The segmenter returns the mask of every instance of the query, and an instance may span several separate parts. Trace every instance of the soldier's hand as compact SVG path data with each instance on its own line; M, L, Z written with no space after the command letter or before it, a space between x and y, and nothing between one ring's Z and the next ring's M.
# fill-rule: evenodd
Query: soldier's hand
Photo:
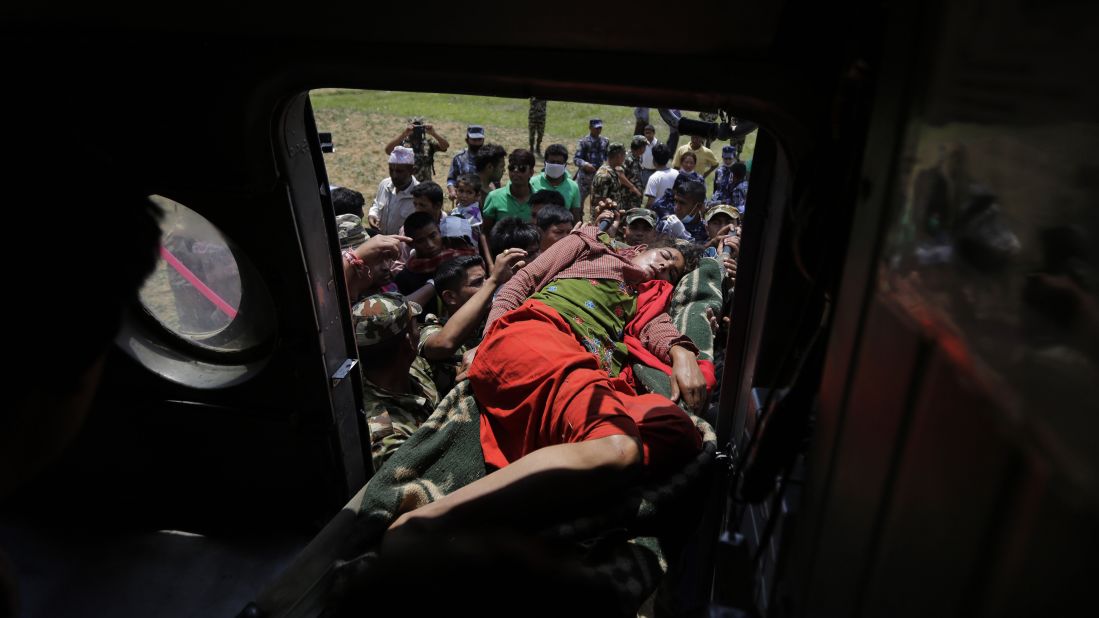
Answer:
M737 261L726 256L722 258L723 265L725 269L725 274L727 278L729 278L731 283L735 284L735 282L737 271Z
M728 224L720 229L717 234L706 243L706 247L713 247L720 252L721 246L721 241L734 231L735 224Z
M355 254L368 264L376 264L386 259L395 259L401 255L401 242L411 243L412 239L406 236L394 235L375 235L355 249Z
M741 239L739 235L724 235L719 237L719 243L717 247L719 253L722 253L725 247L731 247L731 253L730 257L734 260L738 258Z
M491 276L498 286L504 285L512 276L516 272L527 264L523 260L527 255L527 251L517 248L511 248L504 251L496 257Z
M468 378L468 371L475 357L477 348L475 347L468 350L463 354L461 363L457 372L455 380L457 383Z
M375 215L369 213L368 218L369 226L376 229L379 229L380 222L379 218Z
M605 220L609 220L612 224L616 224L619 216L617 210L611 209L603 209L597 214L595 223L596 225Z
M600 201L597 204L597 210L617 210L618 206L617 201L607 198L598 200Z

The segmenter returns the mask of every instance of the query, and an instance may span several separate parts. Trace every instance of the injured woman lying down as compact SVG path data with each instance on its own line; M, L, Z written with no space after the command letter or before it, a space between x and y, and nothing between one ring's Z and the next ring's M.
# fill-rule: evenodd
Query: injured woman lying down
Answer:
M612 248L610 239L593 227L583 227L558 242L517 273L496 295L483 338L468 369L469 384L482 409L480 429L482 449L490 474L438 500L399 517L390 532L414 522L413 528L483 526L515 521L498 507L522 504L526 512L553 511L562 516L587 501L646 476L674 472L701 450L701 436L688 415L664 395L636 393L630 363L636 361L670 373L672 400L681 396L689 410L701 410L713 385L713 365L697 360L698 348L675 328L666 312L675 282L698 263L699 249L689 245Z

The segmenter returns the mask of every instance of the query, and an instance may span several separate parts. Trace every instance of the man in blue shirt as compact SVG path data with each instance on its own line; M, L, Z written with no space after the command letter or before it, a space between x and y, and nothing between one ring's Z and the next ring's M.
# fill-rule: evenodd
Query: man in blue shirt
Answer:
M456 192L455 185L459 176L466 174L476 174L476 169L474 163L474 157L484 143L485 135L483 125L468 125L466 140L467 148L456 154L451 163L450 170L447 176L446 186L448 197L453 202L456 198Z
M598 168L606 161L609 144L608 138L600 136L603 124L600 118L592 118L589 122L589 134L579 140L574 162L578 169L576 180L580 188L580 204L582 209L586 198L590 195L592 182ZM591 218L594 220L594 213Z

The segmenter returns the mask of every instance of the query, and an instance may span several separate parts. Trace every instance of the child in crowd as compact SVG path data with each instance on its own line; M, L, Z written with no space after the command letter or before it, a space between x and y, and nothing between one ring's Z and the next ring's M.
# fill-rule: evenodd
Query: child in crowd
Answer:
M460 255L472 255L477 253L473 248L455 249L445 247L438 225L430 214L418 211L413 213L406 218L403 229L406 235L411 238L412 250L408 259L395 274L395 281L401 294L436 313L435 308L431 303L435 295L433 276L439 264Z
M536 218L536 225L541 233L541 252L545 251L551 246L569 234L575 226L575 221L571 212L564 207L564 200L558 193L551 191L546 191L556 196L562 204L551 204L541 207L538 211Z
M541 189L532 194L530 199L530 203L532 218L537 219L538 214L542 208L549 205L558 206L564 208L566 207L564 195L552 189Z
M487 240L482 233L481 228L483 219L479 200L482 194L482 184L480 176L476 174L461 174L455 183L456 205L450 215L463 218L469 221L472 233L474 245L479 249L488 264L492 263L490 251Z
M480 227L482 220L482 215L479 200L482 187L480 177L475 174L464 174L459 176L455 185L456 199L456 205L451 214L465 218L471 221L471 226Z
M436 183L432 181L425 181L412 188L410 192L413 198L413 204L416 212L424 212L432 216L435 223L438 225L446 214L443 210L443 192L441 187Z
M529 264L541 253L541 235L538 227L518 217L505 217L495 225L490 235L489 242L491 253L494 258L510 248L516 248L525 250L527 254L524 261Z

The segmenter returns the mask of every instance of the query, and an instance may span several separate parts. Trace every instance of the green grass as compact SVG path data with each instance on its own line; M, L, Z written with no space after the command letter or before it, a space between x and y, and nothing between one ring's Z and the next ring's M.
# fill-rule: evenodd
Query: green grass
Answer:
M323 89L310 93L320 131L332 131L337 152L325 157L330 179L334 183L358 189L370 198L387 172L383 148L385 143L400 133L410 115L424 116L451 144L450 151L436 155L436 181L443 183L452 156L464 147L464 131L467 124L482 124L486 129L486 141L500 144L507 150L528 147L528 100L496 97L387 91ZM603 136L626 145L632 137L634 125L633 107L553 101L549 101L543 148L554 143L564 144L572 155L580 138L587 134L588 119L600 117L604 123ZM650 118L657 130L657 137L663 142L667 136L667 129L653 108ZM755 140L753 134L746 145L745 152L749 157ZM715 142L712 147L719 153L722 142ZM684 112L691 117L698 117L696 112ZM687 143L687 137L682 137L679 144Z
M366 111L403 118L413 115L423 115L430 122L446 120L460 124L483 124L489 132L488 140L492 141L492 129L497 128L527 131L529 103L527 99L515 99L498 97L416 93L392 91L369 91L335 90L314 92L312 100L315 109L349 110ZM604 122L603 135L614 141L625 143L632 137L634 126L633 108L605 105L551 101L547 105L547 135L576 135L566 142L571 154L575 147L575 142L586 133L588 120L594 117L602 118ZM658 122L658 138L663 139L668 130Z

